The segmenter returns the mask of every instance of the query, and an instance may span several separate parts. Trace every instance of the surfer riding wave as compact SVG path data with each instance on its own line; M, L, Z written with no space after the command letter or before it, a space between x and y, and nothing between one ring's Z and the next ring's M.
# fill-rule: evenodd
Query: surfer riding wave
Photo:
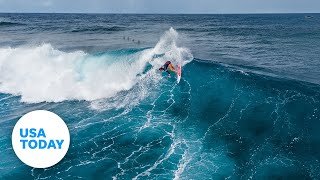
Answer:
M169 68L172 72L178 73L177 72L170 61L167 61L163 66L159 68L159 71L162 72L164 71L168 73L168 77L171 78L170 72L168 70L168 66Z

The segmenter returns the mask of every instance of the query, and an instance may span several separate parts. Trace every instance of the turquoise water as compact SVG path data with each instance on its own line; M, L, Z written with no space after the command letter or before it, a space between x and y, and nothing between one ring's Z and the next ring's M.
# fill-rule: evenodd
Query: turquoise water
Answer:
M0 161L0 179L36 179L40 178L87 179L225 179L320 179L320 139L320 92L317 55L319 49L309 41L309 36L293 36L292 34L312 34L315 38L319 36L311 22L304 30L288 31L288 36L283 37L284 30L253 31L254 27L276 25L280 21L288 19L292 22L300 21L300 15L281 15L279 21L276 15L211 16L203 15L202 19L218 23L238 20L243 23L251 25L251 34L246 34L249 30L245 27L240 32L231 27L223 30L208 30L204 33L219 33L214 37L220 37L220 45L211 45L210 35L206 41L191 36L200 29L188 26L183 29L177 23L177 28L163 31L132 26L114 29L105 38L74 43L79 37L93 38L108 32L104 29L98 32L79 28L77 32L70 32L74 27L65 25L61 28L45 20L70 15L5 15L1 16L34 20L44 28L49 24L50 30L32 30L24 36L19 28L25 25L6 24L6 40L1 40L0 57L0 150L2 154ZM11 146L11 134L13 126L22 115L35 109L45 109L56 113L65 120L70 130L71 138L70 148L65 158L53 167L45 169L33 169L23 164L15 155ZM156 70L166 59L173 59L175 63L183 63L181 82L177 84L174 77L170 79ZM155 18L161 23L172 25L178 19L185 18L187 22L197 18L193 16L132 15L128 18L142 18L146 27L153 26ZM131 37L139 31L152 31L144 34L149 41L140 38L140 44L122 39L128 27L132 33ZM272 32L276 33L268 39L270 46L262 42L258 45L251 42L253 36L263 37ZM73 20L85 23L89 15L74 15ZM232 42L240 37L244 38L234 43L241 42L243 46L227 47L228 41ZM39 45L30 38L49 34ZM294 52L306 58L301 63L296 55L282 57L287 53ZM107 23L128 23L124 20L125 15L112 15L123 21ZM110 18L106 15L97 15L96 22ZM304 54L298 49L303 43L308 53ZM240 53L237 60L227 58L235 55L236 50ZM153 45L151 35L158 33L157 40ZM289 41L297 44L279 47ZM187 31L192 31L190 39L186 40ZM69 35L66 39L50 39ZM107 38L111 37L118 37L118 41ZM305 66L296 66L297 61ZM273 52L268 50L278 46ZM250 18L250 22L241 20ZM193 40L193 45L187 42ZM194 22L197 26L202 23ZM98 45L105 42L105 46ZM219 46L219 53L215 48ZM312 21L318 21L315 17Z

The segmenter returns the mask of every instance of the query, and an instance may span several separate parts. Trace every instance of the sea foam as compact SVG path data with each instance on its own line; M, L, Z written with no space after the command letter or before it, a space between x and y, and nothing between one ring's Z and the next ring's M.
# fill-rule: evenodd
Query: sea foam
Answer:
M167 60L171 60L175 63L179 63L184 64L193 59L192 55L187 48L177 47L178 33L171 27L160 39L154 48L144 49L131 53L123 53L123 51L113 52L108 52L100 54L89 54L82 51L65 52L54 48L51 44L43 44L39 46L23 46L15 48L0 48L0 92L21 96L21 101L30 103L41 102L58 102L68 100L85 100L90 101L99 99L112 97L120 92L129 90L149 73L153 72L154 75L160 75L154 71ZM149 72L144 73L145 67L150 64L152 67ZM154 58L154 54L165 54L160 58Z

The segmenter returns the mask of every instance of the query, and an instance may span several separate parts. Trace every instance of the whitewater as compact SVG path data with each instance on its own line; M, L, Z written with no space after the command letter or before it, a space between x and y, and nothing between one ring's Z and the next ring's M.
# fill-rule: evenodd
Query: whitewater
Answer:
M117 51L102 53L94 55L88 54L82 51L64 52L56 49L49 44L45 44L34 47L1 48L0 51L0 92L21 95L22 102L57 102L67 100L86 100L90 101L115 96L117 93L131 89L135 84L140 83L145 80L159 79L159 73L154 73L166 60L170 60L174 63L180 63L185 64L193 59L192 55L188 49L177 47L176 42L178 34L172 27L168 32L166 32L154 48L132 50L132 52ZM148 72L144 72L145 68L149 65L153 66ZM153 58L158 54L165 54L160 58Z

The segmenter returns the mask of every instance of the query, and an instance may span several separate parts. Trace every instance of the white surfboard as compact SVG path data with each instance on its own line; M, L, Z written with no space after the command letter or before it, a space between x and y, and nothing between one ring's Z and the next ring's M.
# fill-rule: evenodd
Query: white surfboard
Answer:
M179 65L177 65L177 83L179 83L181 78L181 66Z

